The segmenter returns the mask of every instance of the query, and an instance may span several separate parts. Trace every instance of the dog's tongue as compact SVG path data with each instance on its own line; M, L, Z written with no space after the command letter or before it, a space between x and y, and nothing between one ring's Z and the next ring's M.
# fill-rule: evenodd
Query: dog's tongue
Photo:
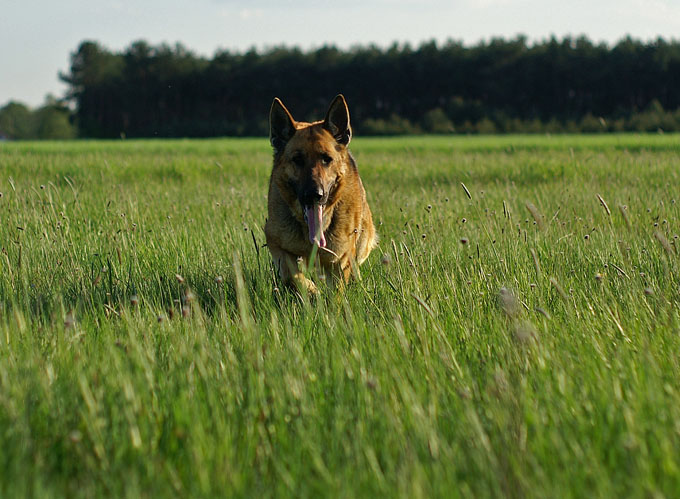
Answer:
M305 207L305 213L307 220L309 232L309 239L312 244L317 244L321 247L326 247L326 242L323 230L323 221L322 217L323 213L323 206L319 204L315 204L306 206Z

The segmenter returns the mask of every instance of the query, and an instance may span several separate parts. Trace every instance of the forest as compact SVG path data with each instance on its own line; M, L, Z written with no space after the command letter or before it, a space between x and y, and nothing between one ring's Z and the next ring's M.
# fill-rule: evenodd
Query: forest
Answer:
M280 97L298 120L320 119L332 97L342 92L348 101L356 134L387 135L422 133L538 133L644 131L680 131L680 41L641 41L627 37L612 45L593 42L584 37L555 39L529 43L524 36L511 39L495 39L468 46L456 41L424 43L415 48L405 43L388 47L360 46L345 50L330 45L305 51L294 47L280 47L236 53L220 49L210 59L196 54L181 45L154 45L138 40L119 52L109 50L95 41L83 41L71 55L70 68L58 75L69 87L60 100L63 109L70 110L70 122L80 138L152 137L262 136L268 133L268 110L274 96ZM6 107L0 109L0 132Z

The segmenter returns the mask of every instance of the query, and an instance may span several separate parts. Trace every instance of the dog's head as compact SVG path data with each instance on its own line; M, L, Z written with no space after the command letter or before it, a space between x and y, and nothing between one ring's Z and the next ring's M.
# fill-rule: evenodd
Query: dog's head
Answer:
M338 95L331 104L324 120L313 123L297 122L278 98L274 100L270 113L270 141L274 151L274 168L280 191L296 216L303 218L308 225L310 241L324 247L326 243L323 233L323 217L324 209L336 200L339 187L345 174L351 163L347 147L351 138L351 131L349 113L346 101L342 95Z

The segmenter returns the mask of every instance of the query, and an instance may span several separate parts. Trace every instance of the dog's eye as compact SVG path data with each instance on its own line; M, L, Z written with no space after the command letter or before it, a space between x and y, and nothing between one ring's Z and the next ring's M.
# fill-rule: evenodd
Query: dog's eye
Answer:
M321 157L321 162L324 166L328 166L332 161L332 157L327 154L322 154Z
M303 155L298 153L299 154L295 154L292 158L292 161L295 165L299 167L303 167L305 162Z

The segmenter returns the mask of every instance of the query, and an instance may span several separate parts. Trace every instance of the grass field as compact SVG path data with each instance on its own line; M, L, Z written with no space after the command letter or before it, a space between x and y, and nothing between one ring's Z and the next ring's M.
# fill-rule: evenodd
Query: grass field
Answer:
M680 492L680 241L680 136L615 136L356 138L352 144L382 241L361 270L363 279L339 294L328 288L312 304L278 288L263 235L271 154L266 140L0 143L0 497L260 497L265 496L416 497L671 497Z

